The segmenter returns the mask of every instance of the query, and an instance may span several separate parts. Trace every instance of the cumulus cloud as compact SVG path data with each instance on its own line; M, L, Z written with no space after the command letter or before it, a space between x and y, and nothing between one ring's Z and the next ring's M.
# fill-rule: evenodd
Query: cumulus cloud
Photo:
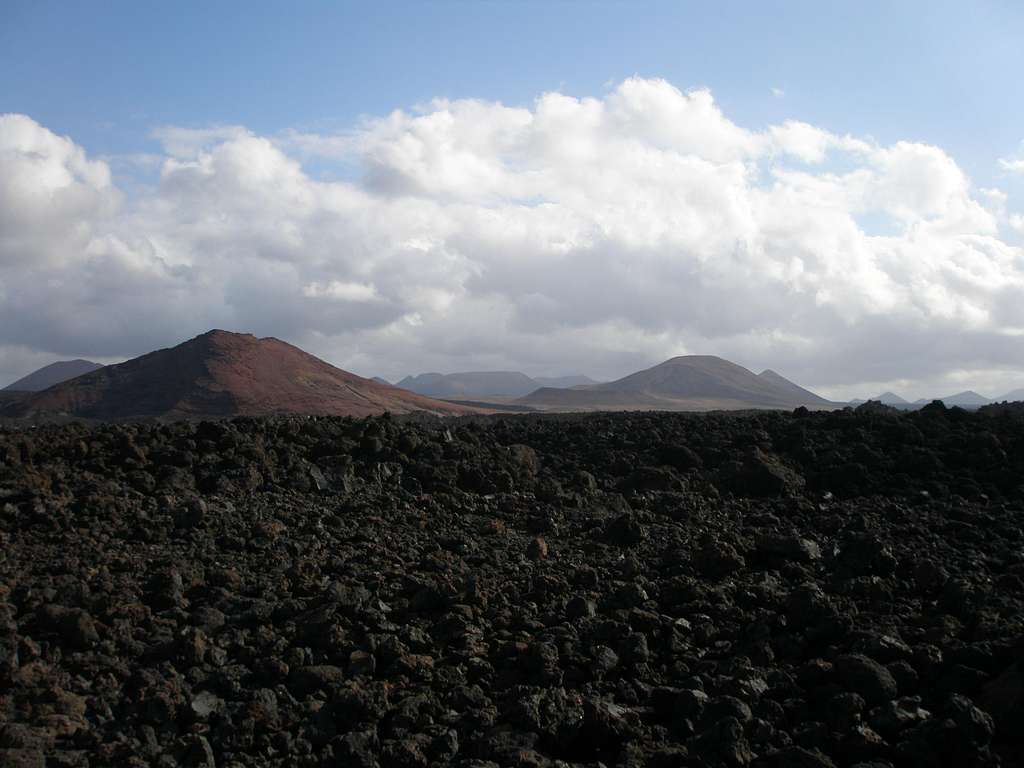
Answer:
M1016 154L998 160L999 165L1005 170L1013 174L1024 174L1024 142L1022 142L1020 149Z
M135 354L216 326L284 337L353 370L392 377L423 370L517 368L536 374L580 371L609 378L680 353L717 353L754 368L771 367L825 391L881 381L941 382L954 371L1001 371L999 382L1013 374L1024 323L1024 250L1000 236L1020 225L997 190L975 190L954 160L939 147L909 142L881 145L793 120L755 131L729 120L707 90L681 91L665 81L632 78L598 99L546 92L527 108L480 100L439 101L366 121L338 135L297 134L263 137L237 126L197 130L164 128L154 133L164 148L158 183L124 201L105 164L23 115L0 120L0 343L56 355ZM360 171L352 181L318 181L302 164L316 156L349 163ZM1 356L0 370L20 374ZM977 388L996 379L981 373Z
M179 126L160 126L150 131L150 136L158 141L168 156L180 159L194 159L203 151L219 143L246 137L250 135L249 131L241 126L227 126L221 125L202 128L191 128Z

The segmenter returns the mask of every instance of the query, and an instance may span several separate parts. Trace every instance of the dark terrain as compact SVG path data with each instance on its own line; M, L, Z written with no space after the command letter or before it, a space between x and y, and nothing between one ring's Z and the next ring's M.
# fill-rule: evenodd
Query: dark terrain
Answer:
M938 405L901 415L871 403L856 411L696 415L660 413L434 418L246 418L220 422L52 426L0 433L0 766L747 766L1021 766L1024 593L1024 410L1005 406L971 413Z

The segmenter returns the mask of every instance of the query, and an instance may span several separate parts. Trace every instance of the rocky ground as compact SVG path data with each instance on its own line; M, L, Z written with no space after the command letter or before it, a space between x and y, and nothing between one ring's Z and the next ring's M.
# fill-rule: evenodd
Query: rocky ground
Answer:
M1011 766L1024 764L1021 744L1024 614L1024 413L1008 408L971 413L934 406L902 416L870 405L855 412L724 415L642 414L478 417L455 420L244 419L227 422L46 427L0 431L0 766L795 766Z

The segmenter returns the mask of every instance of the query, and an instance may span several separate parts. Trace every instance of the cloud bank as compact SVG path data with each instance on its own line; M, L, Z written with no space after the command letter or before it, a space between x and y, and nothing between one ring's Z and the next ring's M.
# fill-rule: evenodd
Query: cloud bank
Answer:
M875 383L901 382L911 389L954 382L995 390L1007 383L1024 387L1024 249L1018 244L1022 218L998 190L977 190L942 148L906 141L886 146L793 120L756 131L729 120L707 90L681 91L665 81L633 78L598 99L546 93L525 109L479 100L441 101L367 121L344 134L258 136L240 126L155 130L164 152L157 182L119 191L108 165L24 115L0 115L0 372L11 380L26 372L17 366L40 356L128 357L218 326L287 339L357 372L395 377L411 371L513 368L536 374L581 371L610 378L680 353L717 353L753 368L768 366L833 394L852 394ZM323 179L308 167L340 160L358 171L345 181Z

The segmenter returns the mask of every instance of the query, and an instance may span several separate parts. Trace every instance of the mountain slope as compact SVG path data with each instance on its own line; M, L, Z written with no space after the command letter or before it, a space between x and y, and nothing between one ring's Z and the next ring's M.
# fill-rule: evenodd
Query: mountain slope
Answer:
M827 400L785 378L771 369L767 369L758 375L759 378L771 384L779 390L790 394L802 403L809 404L818 404L823 405L828 404Z
M536 407L560 410L635 409L695 410L750 408L791 408L798 405L827 406L827 401L770 371L760 376L736 364L715 356L681 356L606 384L562 390L544 388L522 398L518 402Z
M1024 388L1019 388L1007 393L1000 397L995 399L993 402L1000 402L1007 401L1011 402L1020 401L1024 401Z
M350 374L278 339L214 330L172 348L155 351L118 365L108 366L52 387L10 407L11 415L38 413L62 413L101 419L152 416L182 417L285 414L362 415L422 411L444 414L471 412L468 408L443 403Z
M43 367L5 387L4 391L17 391L38 392L57 384L87 373L94 371L103 367L102 365L81 359L66 361L59 361Z

